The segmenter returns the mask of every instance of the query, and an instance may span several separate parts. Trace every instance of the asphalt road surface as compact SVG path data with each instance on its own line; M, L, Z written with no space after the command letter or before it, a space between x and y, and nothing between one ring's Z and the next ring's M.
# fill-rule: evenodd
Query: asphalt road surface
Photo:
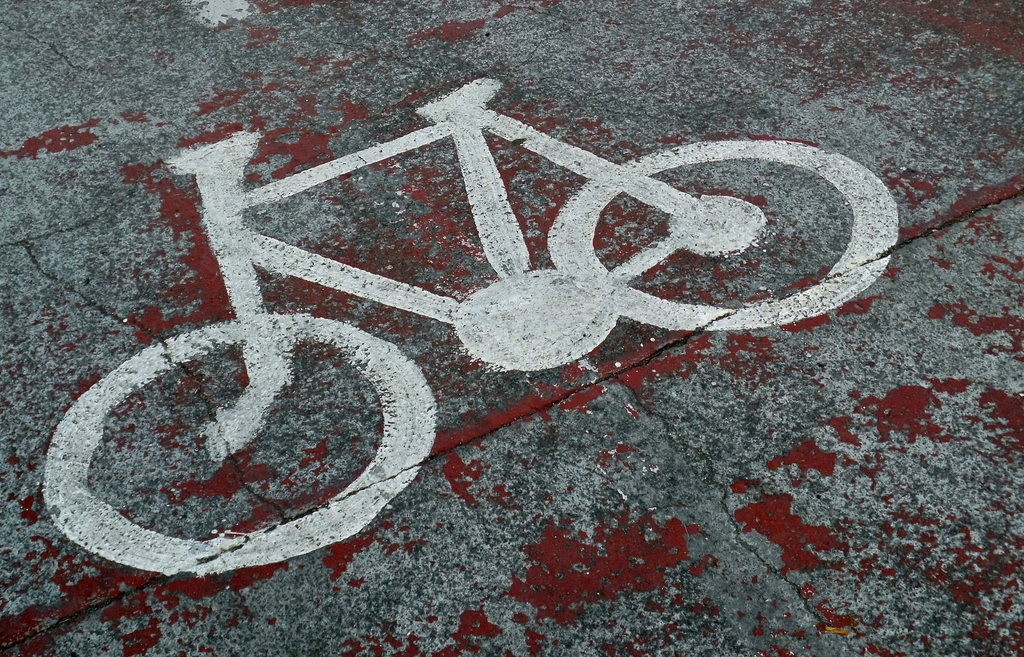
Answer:
M853 0L702 2L209 0L7 1L0 23L0 655L154 656L559 655L805 656L1022 655L1024 648L1024 10L1017 0Z

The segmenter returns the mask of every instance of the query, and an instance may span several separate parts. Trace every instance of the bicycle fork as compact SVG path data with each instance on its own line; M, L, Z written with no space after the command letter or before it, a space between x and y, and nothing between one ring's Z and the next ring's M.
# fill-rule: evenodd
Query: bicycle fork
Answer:
M276 396L292 379L290 352L292 345L272 315L264 309L258 280L247 245L237 236L246 234L241 217L244 207L243 170L255 151L259 138L258 134L242 133L228 140L183 153L168 163L174 173L195 175L203 201L202 216L203 226L219 265L230 302L244 335L243 356L249 383L234 405L217 408L214 419L203 426L202 432L207 438L207 449L212 460L222 460L251 442L262 425Z

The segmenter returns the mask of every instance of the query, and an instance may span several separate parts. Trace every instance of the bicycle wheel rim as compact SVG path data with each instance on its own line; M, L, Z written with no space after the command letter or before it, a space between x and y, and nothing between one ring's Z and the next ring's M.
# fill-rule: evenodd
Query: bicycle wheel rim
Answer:
M343 323L302 315L272 317L278 330L310 339L318 339L339 346L377 390L384 414L384 434L375 458L354 481L322 507L295 520L245 535L201 540L175 538L139 526L90 493L86 483L92 455L103 437L103 425L109 410L139 388L169 370L177 362L190 360L218 345L232 345L245 339L244 327L236 322L200 329L169 340L166 346L152 346L123 363L79 398L58 425L49 449L44 474L44 499L58 528L82 547L114 562L168 575L179 572L210 573L283 561L347 538L365 527L390 500L410 483L433 445L436 410L433 397L418 367L391 344Z
M788 297L749 304L738 310L710 305L674 302L628 287L612 280L593 248L595 232L603 209L623 191L621 187L607 181L590 181L566 203L556 219L548 238L550 253L557 268L603 289L620 314L641 322L675 330L693 330L699 328L718 330L749 329L790 323L823 313L851 299L869 286L884 270L888 260L887 253L898 236L898 215L895 202L886 187L871 171L845 156L825 152L811 146L781 141L722 141L697 143L646 156L624 165L625 175L649 176L668 169L704 163L746 159L764 160L808 170L823 178L840 192L853 213L851 237L844 253L821 282Z

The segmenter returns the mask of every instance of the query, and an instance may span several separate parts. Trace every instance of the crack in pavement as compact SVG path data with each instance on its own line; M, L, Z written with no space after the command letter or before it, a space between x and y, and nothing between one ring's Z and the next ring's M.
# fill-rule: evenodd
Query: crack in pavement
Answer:
M168 347L166 339L150 330L121 317L84 293L44 269L38 259L30 240L25 239L14 243L25 250L31 263L45 278L58 286L58 288L76 295L94 309L122 324L128 324L147 335L147 337L163 346L165 350L164 356L174 368L196 383L195 398L202 403L209 419L216 420L216 404L206 396L203 386L203 377L197 371L193 371L186 362L177 362L169 358L166 351ZM288 521L286 509L278 503L262 495L248 483L244 479L241 467L236 456L231 453L225 459L237 476L243 488L254 498L271 507L283 518Z
M676 434L674 438L683 449L693 453L703 460L707 469L707 475L704 479L705 483L721 491L721 495L716 498L716 505L727 519L727 523L732 529L732 537L734 542L760 562L766 571L775 575L792 589L795 599L799 601L811 618L823 620L821 614L811 607L809 602L800 592L799 586L784 575L778 567L764 558L754 545L744 539L742 529L735 517L728 507L729 486L719 479L714 459L704 448L690 443ZM633 399L643 410L664 424L668 424L668 420L664 418L647 404L630 388L626 387L630 392ZM719 576L734 584L745 585L742 581L737 582L719 571Z
M24 244L46 239L99 223L105 218L112 209L121 205L129 195L125 194L108 201L106 206L91 216L79 222L69 226L63 226L6 242L0 242L0 248L16 246L20 246L24 247Z
M79 66L74 63L70 58L51 43L28 32L21 31L4 21L0 20L0 24L15 34L20 34L27 39L41 45L46 47L59 57L65 64L75 70L79 70Z

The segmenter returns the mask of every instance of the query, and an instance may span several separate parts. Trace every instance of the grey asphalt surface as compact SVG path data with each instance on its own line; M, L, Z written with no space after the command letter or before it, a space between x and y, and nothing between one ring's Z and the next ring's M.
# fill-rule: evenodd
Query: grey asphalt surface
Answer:
M1024 652L1024 198L1024 8L1017 2L883 0L879 2L458 2L397 4L292 0L255 0L244 16L208 23L198 2L6 2L0 20L0 495L0 655L770 655L1016 655ZM437 438L415 480L354 537L285 561L200 577L135 569L97 555L62 534L43 498L43 477L53 433L73 402L136 353L234 316L199 215L203 204L195 181L165 164L182 149L248 131L264 135L245 177L252 188L424 126L415 109L484 76L504 85L488 107L616 163L684 144L720 140L793 140L847 156L881 178L897 203L901 231L884 274L851 302L796 324L738 332L668 331L623 319L602 344L580 361L538 372L502 372L471 357L449 325L292 278L260 274L267 310L340 320L394 344L421 368L437 402ZM321 508L367 467L382 432L379 395L336 350L312 342L296 346L290 383L254 443L223 461L210 460L200 428L247 386L240 348L220 348L155 380L111 412L87 476L91 493L142 527L186 539L260 530ZM397 157L244 217L261 234L461 301L498 280L480 248L451 140ZM852 220L842 196L815 175L776 164L725 162L669 171L658 177L690 193L738 196L764 209L769 225L755 247L728 259L678 253L633 285L663 298L731 307L790 294L821 280L846 247ZM496 137L489 141L537 269L552 268L546 237L558 211L585 181ZM621 196L604 213L593 245L603 263L617 265L665 229L664 216Z

